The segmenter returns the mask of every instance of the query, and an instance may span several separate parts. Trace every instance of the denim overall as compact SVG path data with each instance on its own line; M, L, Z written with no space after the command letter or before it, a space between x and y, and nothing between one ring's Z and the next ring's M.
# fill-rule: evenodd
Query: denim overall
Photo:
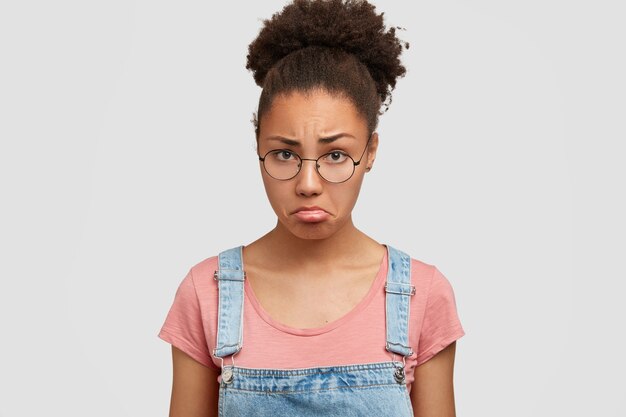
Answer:
M225 251L218 254L218 269L213 276L218 282L219 301L216 346L212 355L221 358L222 366L218 406L219 416L329 416L376 416L413 417L412 406L405 382L404 365L406 357L413 354L408 342L409 298L415 294L415 287L411 285L410 270L410 257L403 252L386 245L388 257L388 272L385 286L386 340L385 349L390 352L391 361L382 362L307 368L283 369L249 368L236 366L233 359L232 365L224 365L224 357L235 354L241 350L243 341L244 272L242 262L242 245ZM402 356L402 362L396 361L394 353Z

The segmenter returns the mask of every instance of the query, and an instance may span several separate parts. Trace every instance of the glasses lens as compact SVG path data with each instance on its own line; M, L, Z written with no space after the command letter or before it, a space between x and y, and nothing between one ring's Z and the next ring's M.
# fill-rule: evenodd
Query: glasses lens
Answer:
M328 181L333 182L343 182L350 178L354 171L354 161L349 155L339 151L331 152L322 156L318 160L319 167L318 169L321 176Z
M283 180L289 179L295 176L298 172L301 161L297 154L294 153L287 150L282 150L274 150L267 153L264 159L264 165L267 172L270 176L276 179Z

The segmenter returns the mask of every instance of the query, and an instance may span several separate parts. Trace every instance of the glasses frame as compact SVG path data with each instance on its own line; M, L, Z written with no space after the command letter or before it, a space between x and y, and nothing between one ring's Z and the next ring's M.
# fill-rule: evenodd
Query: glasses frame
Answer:
M315 161L315 165L316 171L321 178L329 183L336 184L342 183L347 181L353 176L357 166L359 165L368 147L374 132L371 133L365 147L358 161L354 161L352 156L342 151L346 155L351 159L353 163L352 172L348 178L342 181L337 182L326 179L319 171L320 166L318 162L321 158L336 152L336 151L328 152L318 157L317 159L303 158L296 152L285 148L281 148L273 149L265 153L263 157L257 154L261 162L266 173L272 178L281 181L287 181L296 177L300 172L302 168L302 161ZM284 179L273 177L269 172L265 166L265 158L271 153L278 151L287 151L296 156L301 161L298 165L298 170L291 178Z

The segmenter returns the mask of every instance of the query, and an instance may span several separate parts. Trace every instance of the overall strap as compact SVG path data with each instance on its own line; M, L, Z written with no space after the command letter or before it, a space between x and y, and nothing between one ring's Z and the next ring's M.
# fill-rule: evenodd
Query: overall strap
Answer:
M238 352L242 348L243 324L244 286L245 273L242 262L242 246L238 246L219 253L218 258L218 270L213 274L218 283L219 300L218 305L218 318L216 344L213 355L217 357L224 357Z
M386 350L402 355L404 357L412 355L413 352L409 344L409 324L410 302L411 298L415 293L415 287L411 285L411 259L409 255L386 244L388 252L388 270L386 283L385 287L386 295L385 303L386 307Z

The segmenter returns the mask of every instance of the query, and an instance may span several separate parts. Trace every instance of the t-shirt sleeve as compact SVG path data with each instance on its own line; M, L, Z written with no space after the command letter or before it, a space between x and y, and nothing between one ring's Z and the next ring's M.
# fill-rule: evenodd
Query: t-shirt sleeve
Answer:
M203 365L215 369L219 369L212 361L205 335L199 301L193 280L192 271L190 270L179 285L175 295L174 300L160 331L158 337L174 346L178 348Z
M465 333L458 316L455 297L453 289L450 283L444 275L435 267L431 282L419 340L416 367L427 361L450 344L464 335Z

